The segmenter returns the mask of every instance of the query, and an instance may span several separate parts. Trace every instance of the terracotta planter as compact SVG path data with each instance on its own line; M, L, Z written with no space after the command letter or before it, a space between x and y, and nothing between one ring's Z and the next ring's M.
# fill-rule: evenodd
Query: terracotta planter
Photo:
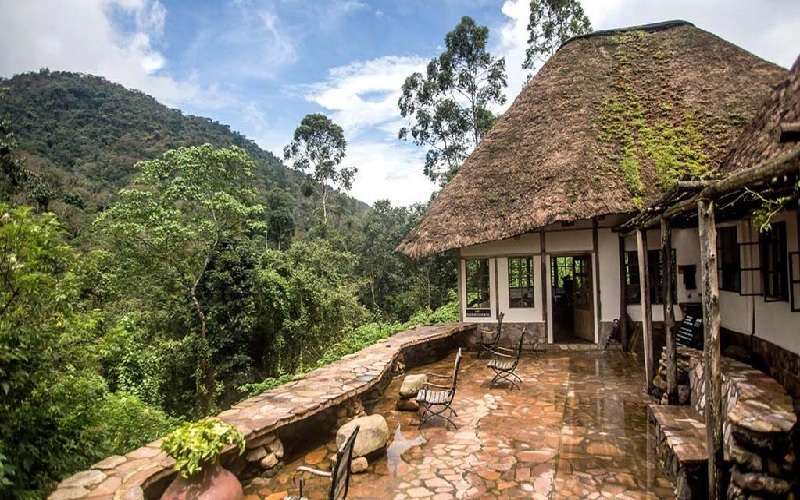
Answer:
M201 472L187 479L178 475L163 494L161 498L165 500L240 500L244 498L242 486L237 477L217 463L203 467Z

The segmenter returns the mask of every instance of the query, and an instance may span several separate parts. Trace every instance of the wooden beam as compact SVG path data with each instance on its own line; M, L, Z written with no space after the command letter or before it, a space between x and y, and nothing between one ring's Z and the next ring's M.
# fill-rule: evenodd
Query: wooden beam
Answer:
M622 235L619 236L619 260L620 270L619 274L620 290L620 310L619 315L621 339L622 347L624 351L628 351L629 336L628 325L626 283L625 250L625 237Z
M694 210L699 200L703 199L708 200L715 199L721 195L741 189L757 181L763 181L793 173L797 173L798 168L794 161L800 157L800 147L761 163L753 167L735 172L726 178L712 183L706 187L699 193L688 199L673 205L660 215L655 215L642 223L640 227L650 227L656 225L662 217L671 218L677 215Z
M674 323L674 315L672 295L672 276L673 272L672 257L671 226L668 219L661 218L661 245L663 270L662 282L664 326L666 341L666 379L668 404L674 405L678 403L677 378L677 348L673 329Z
M726 492L722 484L723 475L722 424L721 376L720 367L720 320L715 217L713 201L701 199L697 203L698 217L698 226L701 255L703 320L704 330L703 369L706 405L705 410L705 418L707 435L709 498L714 500L724 498Z
M548 307L547 284L546 244L545 241L545 232L543 229L540 233L540 278L541 286L542 308L542 316L544 323L545 344L547 343L549 338Z
M596 217L592 217L592 232L593 246L594 262L592 266L593 274L594 274L593 279L597 293L596 301L597 305L595 312L596 319L597 337L599 343L600 339L600 334L602 331L601 325L602 317L602 306L601 293L600 272L599 247L598 221Z
M645 389L647 393L650 393L653 381L653 351L652 328L652 313L650 295L646 230L640 228L636 230L638 263L640 286L640 300L642 319L642 329L644 349L645 373Z

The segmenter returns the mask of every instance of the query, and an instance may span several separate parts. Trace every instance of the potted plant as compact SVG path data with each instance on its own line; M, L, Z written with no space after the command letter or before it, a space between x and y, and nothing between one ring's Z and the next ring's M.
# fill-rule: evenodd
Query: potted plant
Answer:
M240 454L244 452L245 444L243 435L234 427L216 418L211 417L182 425L164 438L160 448L176 460L175 467L178 474L162 496L162 499L177 500L197 499L232 500L242 500L244 495L241 484L236 476L221 466L219 458L224 449L231 444L238 447Z

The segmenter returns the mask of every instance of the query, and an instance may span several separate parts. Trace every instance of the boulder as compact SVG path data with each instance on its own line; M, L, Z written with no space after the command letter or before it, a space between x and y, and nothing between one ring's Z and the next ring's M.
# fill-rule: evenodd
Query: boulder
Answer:
M389 438L389 432L388 425L383 416L376 414L373 415L356 418L348 422L338 429L336 436L337 447L341 448L356 426L360 428L359 432L356 438L353 451L353 457L362 457L381 449L386 446Z
M364 457L359 457L353 459L351 463L351 472L354 474L360 473L366 471L368 467L368 460Z
M405 377L400 388L400 397L406 399L415 397L419 391L427 382L427 375L423 374L412 374Z

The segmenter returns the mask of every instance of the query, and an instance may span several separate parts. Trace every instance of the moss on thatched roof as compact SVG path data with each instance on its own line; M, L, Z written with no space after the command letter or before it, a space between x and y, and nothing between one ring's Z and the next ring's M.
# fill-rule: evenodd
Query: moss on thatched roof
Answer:
M516 236L559 221L586 219L599 215L632 212L671 187L677 179L700 178L715 176L724 154L740 128L751 120L767 92L783 78L787 71L686 22L678 21L596 33L572 39L563 45L536 74L432 204L419 226L397 248L411 257L419 257L451 249Z
M749 168L800 148L800 141L780 142L780 125L791 122L800 122L800 57L798 57L788 75L779 85L774 88L756 116L742 131L733 143L730 149L723 159L721 169L726 173Z

